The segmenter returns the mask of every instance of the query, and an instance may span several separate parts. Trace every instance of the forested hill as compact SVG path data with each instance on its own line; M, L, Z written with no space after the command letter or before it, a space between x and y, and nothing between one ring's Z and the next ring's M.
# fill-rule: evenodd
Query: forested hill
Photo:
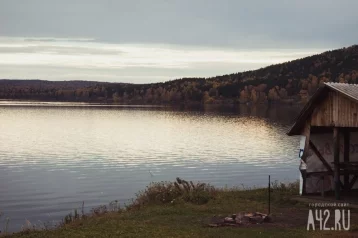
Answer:
M0 80L0 99L40 100L45 101L69 101L115 103L136 104L183 104L200 103L211 104L254 103L293 103L306 102L309 98L322 83L330 81L337 82L358 83L358 44L350 47L326 52L308 57L251 71L207 78L185 78L169 81L162 83L144 84L107 83L83 81L53 81L31 80Z

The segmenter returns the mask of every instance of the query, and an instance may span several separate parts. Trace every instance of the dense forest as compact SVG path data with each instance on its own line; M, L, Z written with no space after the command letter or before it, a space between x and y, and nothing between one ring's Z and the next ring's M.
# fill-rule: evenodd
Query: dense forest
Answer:
M358 44L350 47L326 52L308 57L266 67L255 70L207 78L182 78L161 83L145 84L110 83L83 81L56 81L34 80L0 80L0 99L58 101L90 102L132 104L227 104L250 103L305 103L319 86L325 82L335 82L358 83Z

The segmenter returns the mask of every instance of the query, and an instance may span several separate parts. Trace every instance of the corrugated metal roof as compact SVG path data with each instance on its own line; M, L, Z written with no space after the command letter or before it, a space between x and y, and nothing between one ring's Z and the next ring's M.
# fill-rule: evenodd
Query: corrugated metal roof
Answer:
M329 90L333 90L351 99L358 103L358 84L335 83L324 83L324 85L318 89L307 103L298 116L295 121L293 125L287 133L289 135L298 135L300 134L305 123L312 113L315 107L319 102L325 98Z
M325 83L325 87L326 86L336 91L345 95L358 102L358 84L337 83Z

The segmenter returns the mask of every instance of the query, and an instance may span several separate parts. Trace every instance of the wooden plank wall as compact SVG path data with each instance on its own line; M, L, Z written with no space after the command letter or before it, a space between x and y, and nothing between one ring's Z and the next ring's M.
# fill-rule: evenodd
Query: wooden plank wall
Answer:
M357 103L350 99L337 93L333 99L333 108L335 109L335 113L333 115L333 119L336 127L358 127L358 116L357 118L358 110L358 103Z
M312 114L311 121L311 126L326 126L331 127L329 126L342 127L358 127L358 104L352 100L336 92L329 92L328 96L319 104L317 105Z
M311 125L314 126L332 126L334 122L333 121L333 104L334 92L329 92L328 96L319 103L314 110L312 114L311 121Z

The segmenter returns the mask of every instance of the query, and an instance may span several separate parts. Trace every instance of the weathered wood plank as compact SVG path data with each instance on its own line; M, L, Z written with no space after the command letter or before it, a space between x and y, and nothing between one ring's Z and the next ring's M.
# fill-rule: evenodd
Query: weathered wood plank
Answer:
M326 126L331 127L329 126L342 127L358 127L358 104L336 92L329 92L328 97L326 97L324 101L317 105L312 114L311 119L311 126Z
M352 188L357 180L358 179L358 175L354 175L354 178L353 176L352 180L349 185L349 189L353 189Z
M331 92L326 98L326 99L319 104L314 110L312 114L311 121L311 125L314 126L331 126L333 120L332 111L332 101L333 97Z
M358 122L357 118L358 112L358 104L354 102L348 98L336 93L335 97L337 102L337 104L333 106L336 111L336 115L334 119L335 126L338 127L358 127Z
M333 115L333 125L331 126L337 126L337 124L336 124L338 120L338 97L336 96L338 96L335 92L333 95L333 105L332 109Z
M305 142L304 151L302 157L301 155L301 160L305 162L305 164L308 156L309 146L310 137L311 125L311 119L309 118L306 122L302 132L301 134L306 137ZM305 195L306 193L306 170L302 171L301 170L303 183L302 190L302 195Z
M303 129L302 135L306 137L304 150L303 154L301 158L305 163L308 155L308 152L310 147L309 146L310 139L311 123L311 119L309 118L306 123L304 128Z
M339 131L340 133L339 128L335 127L333 129L333 138L334 156L334 184L335 196L336 200L339 200L340 198L340 183L339 164L339 156L340 148L339 137L340 139Z
M344 131L344 162L347 163L349 162L350 143L350 133L349 129L346 128ZM345 172L348 172L348 170L349 169L345 168L344 179L344 188L346 193L348 193L349 189L349 174Z
M328 171L333 172L333 171L330 165L329 164L324 158L318 150L311 140L309 142L310 147L312 150L317 156L326 168Z

